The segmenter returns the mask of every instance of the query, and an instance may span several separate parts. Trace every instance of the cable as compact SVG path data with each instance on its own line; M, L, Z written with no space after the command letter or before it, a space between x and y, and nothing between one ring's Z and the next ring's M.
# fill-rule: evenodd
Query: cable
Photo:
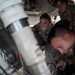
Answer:
M57 7L55 5L55 1L53 0L47 0L51 6L52 5L53 7Z
M10 75L8 74L7 74L5 70L0 66L1 70L6 74L4 75Z

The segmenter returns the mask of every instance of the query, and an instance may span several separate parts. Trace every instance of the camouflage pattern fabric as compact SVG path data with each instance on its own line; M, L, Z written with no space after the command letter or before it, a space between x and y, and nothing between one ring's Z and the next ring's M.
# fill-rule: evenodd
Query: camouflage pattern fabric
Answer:
M45 47L45 55L46 59L45 60L48 66L50 71L51 71L52 75L56 75L57 73L56 64L61 60L65 60L65 57L64 59L63 55L60 54L59 51L58 51L54 49L48 44L46 43ZM36 32L37 32L43 37L44 41L47 42L47 38L50 30L51 28L51 27L44 31L41 30L39 26L39 24L34 26Z
M48 34L51 28L52 27L50 27L44 31L42 30L41 29L39 25L40 24L38 24L34 26L35 30L42 36L45 42L47 42L47 40Z
M62 55L58 50L53 49L53 48L48 45L46 45L50 47L45 47L48 48L45 52L46 59L45 57L45 59L48 66L52 74L53 75L57 75L57 71L56 66L60 60L66 61L66 56Z
M71 25L71 29L75 32L75 3L74 5L70 5L69 3L67 11L63 13L59 12L60 18L63 19L68 19L66 20L70 21ZM75 52L73 52L72 57L71 61L72 59L72 63L74 63L73 66L75 63ZM72 49L72 51L75 51L75 49ZM70 64L70 61L69 62ZM74 67L75 67L75 66L74 65Z
M60 18L63 19L68 19L66 20L70 21L72 27L75 32L75 5L70 5L69 3L67 11L63 13L61 12L59 12Z

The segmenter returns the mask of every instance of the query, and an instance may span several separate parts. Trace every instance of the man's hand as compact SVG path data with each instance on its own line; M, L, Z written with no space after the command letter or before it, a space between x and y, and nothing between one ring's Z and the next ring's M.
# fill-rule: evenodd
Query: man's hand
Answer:
M62 67L62 72L64 69L66 64L62 59L56 66L56 68Z

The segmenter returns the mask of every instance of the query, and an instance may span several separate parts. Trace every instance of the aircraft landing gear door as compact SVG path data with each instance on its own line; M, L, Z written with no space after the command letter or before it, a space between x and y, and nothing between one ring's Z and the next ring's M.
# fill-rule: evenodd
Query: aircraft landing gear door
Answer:
M4 24L4 27L7 28L8 28L9 32L10 30L11 35L13 38L17 46L19 51L21 54L23 58L26 63L27 66L31 68L34 74L35 75L51 75L49 70L46 64L44 59L45 57L42 53L41 49L40 48L37 43L37 41L34 36L32 31L28 23L27 18L28 18L26 14L24 9L23 8L22 4L22 0L0 0L0 16Z

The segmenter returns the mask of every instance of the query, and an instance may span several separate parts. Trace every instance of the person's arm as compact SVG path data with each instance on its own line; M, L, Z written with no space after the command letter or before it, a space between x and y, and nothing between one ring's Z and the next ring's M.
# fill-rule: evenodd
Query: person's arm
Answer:
M46 58L45 59L50 71L51 71L52 75L58 75L58 68L64 65L62 64L64 63L60 64L61 59L63 61L65 61L65 57L64 56L60 54L61 53L57 51L59 50L54 49L51 47L47 45L45 53ZM60 74L59 73L59 75L60 75Z
M45 54L46 58L45 58L47 65L49 69L52 74L52 75L56 75L57 71L56 67L56 63L53 57L53 53L50 53L50 51L46 51Z

